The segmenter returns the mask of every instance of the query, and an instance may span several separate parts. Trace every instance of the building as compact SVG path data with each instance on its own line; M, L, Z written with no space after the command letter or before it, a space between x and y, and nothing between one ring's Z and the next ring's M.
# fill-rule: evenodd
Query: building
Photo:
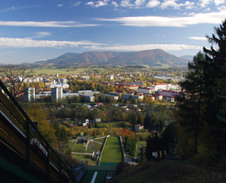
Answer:
M115 92L110 92L107 94L111 95L116 96L121 96L121 93Z
M101 118L97 118L93 120L95 121L94 122L98 123L101 122Z
M120 97L112 95L106 94L102 94L101 97L102 102L104 98L107 98L112 99L117 101L119 98Z
M159 83L154 86L152 86L153 91L163 90L167 90L167 85L169 84L165 83Z
M163 90L159 90L158 93L159 94L163 95L163 97L172 97L170 96L176 97L180 95L180 92L178 91L171 91Z
M33 102L37 99L36 98L35 88L34 88L29 87L25 89L24 94L24 100L27 102Z
M163 98L164 97L160 94L155 94L155 98L158 100L162 100Z
M56 82L54 79L53 84L49 84L51 85L48 87L53 88L60 88L61 87L65 89L70 87L69 86L69 85L65 83Z
M176 85L164 83L159 83L154 86L152 86L152 88L154 91L163 90L179 90L180 89L179 85Z
M137 100L138 101L139 100L143 100L144 97L143 94L136 95L132 94L124 94L124 100L128 100L132 99L133 100Z
M65 83L65 85L68 81L68 79L62 78L60 80L61 83Z
M51 99L54 103L56 100L56 102L62 99L63 97L63 88L61 87L54 87L56 88L52 88L51 91Z
M91 77L84 75L86 76L81 76L81 79L88 81L90 78Z
M166 96L166 101L169 102L173 103L175 100L173 96L168 96L167 98Z
M127 85L128 88L132 90L137 90L139 87L139 85L133 85L135 84L131 85Z
M141 89L140 87L138 91L141 93L146 94L151 94L153 90L151 87L146 87L144 88L143 86Z
M79 95L87 102L95 102L95 97L90 95L83 94Z
M85 90L80 90L77 92L81 95L88 95L92 96L100 94L100 92L99 91Z
M136 125L135 126L135 131L139 131L145 128L143 127L145 126L138 124Z

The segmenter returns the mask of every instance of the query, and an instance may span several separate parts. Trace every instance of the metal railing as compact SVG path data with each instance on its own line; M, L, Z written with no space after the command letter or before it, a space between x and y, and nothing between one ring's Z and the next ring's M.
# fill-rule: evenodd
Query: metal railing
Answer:
M39 131L32 122L29 117L16 100L7 89L0 79L0 130L1 156L6 159L15 164L22 169L28 174L33 176L41 182L74 182L74 178L71 171L69 166L65 164L48 143Z

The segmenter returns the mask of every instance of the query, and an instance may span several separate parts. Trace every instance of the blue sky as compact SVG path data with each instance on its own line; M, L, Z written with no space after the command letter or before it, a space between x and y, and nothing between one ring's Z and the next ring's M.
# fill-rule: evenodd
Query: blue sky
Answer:
M57 57L67 52L81 53L87 51L138 51L152 49L162 49L169 53L179 56L186 55L195 55L203 46L210 47L205 36L214 33L214 27L218 27L226 17L226 0L191 0L187 1L181 0L38 0L4 0L0 2L0 64L15 64L27 62L31 63L37 61L49 59Z

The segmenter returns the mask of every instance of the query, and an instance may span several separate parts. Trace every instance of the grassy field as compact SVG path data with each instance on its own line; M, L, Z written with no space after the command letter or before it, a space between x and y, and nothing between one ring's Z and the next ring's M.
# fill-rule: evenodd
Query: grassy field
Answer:
M68 150L71 151L72 151L72 149L75 143L75 140L73 139L69 139L67 145Z
M54 75L59 74L57 75L68 74L80 74L87 71L97 71L102 72L107 70L103 68L81 68L73 69L69 68L61 69L56 68L52 67L54 68L40 68L32 69L32 73L35 75L44 74L49 74L47 75L51 74Z
M86 144L77 144L76 142L77 140L73 142L75 142L74 146L72 140L69 140L68 145L68 147L71 147L71 152L75 152L88 153L92 153L94 149L95 152L100 151L100 150L102 146L102 144L96 143L91 141L89 142L87 150L85 151L86 146L84 145ZM100 139L94 140L95 141L102 143L104 142L104 138ZM90 138L89 136L89 139L93 139L95 138L91 136Z
M117 127L121 127L125 128L128 127L132 127L132 124L129 122L110 122L106 123L97 123L97 126L100 128L108 128Z
M96 165L96 161L92 160L91 156L87 155L79 154L72 154L72 156L71 154L72 158L76 159L77 161L81 161L86 162L87 161L89 165Z
M102 153L101 162L114 162L118 163L123 161L123 156L120 143L119 137L112 136L108 138Z
M101 144L97 144L97 143L90 142L89 144L86 152L88 153L92 153L94 149L95 152L100 151L100 150L102 146ZM93 144L93 145L92 146L92 144Z

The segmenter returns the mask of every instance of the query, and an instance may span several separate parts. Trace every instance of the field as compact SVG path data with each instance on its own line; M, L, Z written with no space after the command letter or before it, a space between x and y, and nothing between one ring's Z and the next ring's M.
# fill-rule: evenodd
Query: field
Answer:
M59 74L57 75L68 74L78 74L89 71L97 71L102 72L100 71L104 71L107 69L101 68L82 68L72 69L70 68L60 69L52 67L53 68L40 68L32 69L32 73L35 75L46 74L46 73L54 75Z
M107 123L97 123L97 126L100 128L105 128L120 127L124 128L128 127L132 127L131 123L129 122L109 122Z
M67 146L71 153L73 158L79 161L87 161L89 165L96 165L96 161L95 161L91 159L91 154L94 152L92 151L96 152L100 151L101 148L103 144L105 137L99 136L95 137L91 136L89 138L89 143L86 151L86 143L82 143L82 144L77 143L77 140L81 137L78 137L78 139L69 139ZM91 141L92 140L94 141Z
M123 161L123 156L120 143L119 137L112 136L108 138L102 153L101 162L101 163L106 162L111 162L118 163Z
M95 140L93 141L89 141L89 143L86 151L86 145L85 143L81 144L78 144L77 141L79 138L75 140L69 140L68 145L69 149L70 147L71 152L89 153L91 153L94 151L97 152L98 150L99 152L102 146L102 144L99 144L104 142L104 138L101 138L101 136L99 140L97 136L97 139L95 139L91 136L90 135L89 140Z

